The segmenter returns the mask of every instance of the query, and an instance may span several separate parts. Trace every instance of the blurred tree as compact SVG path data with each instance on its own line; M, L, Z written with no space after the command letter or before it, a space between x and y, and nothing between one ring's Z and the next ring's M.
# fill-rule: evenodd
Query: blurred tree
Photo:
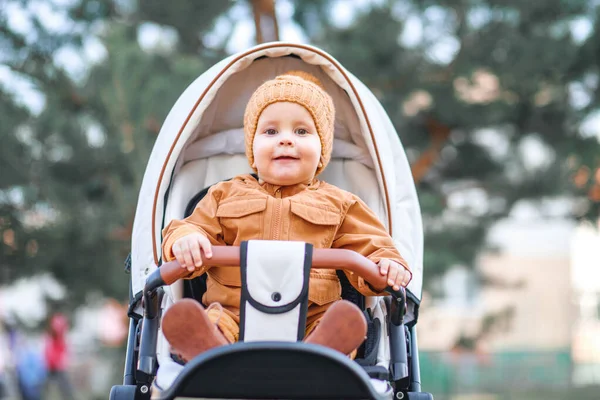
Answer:
M42 272L49 272L67 288L74 306L94 291L122 298L127 292L127 278L123 271L123 261L129 251L131 228L137 195L150 151L161 124L171 106L186 86L210 65L225 56L225 49L213 46L209 52L202 45L203 34L212 30L216 19L231 6L230 2L197 3L182 1L171 2L168 7L157 1L141 0L136 7L126 2L84 0L61 4L49 2L45 21L38 10L26 2L15 0L0 9L0 52L6 73L22 82L9 91L6 84L0 87L0 111L3 115L0 127L0 193L1 283ZM161 36L155 43L142 48L139 38L140 29L154 29ZM34 88L28 91L43 104L38 111L24 105L22 93L29 85ZM88 51L104 53L103 57L93 54L97 62L81 61L88 64L83 74L72 69ZM26 30L14 23L16 15L31 25ZM170 42L162 38L173 36L173 23L179 23L175 39ZM64 30L47 19L69 23Z
M425 268L429 284L454 264L473 267L475 258L485 246L486 232L492 224L508 215L520 201L561 197L571 200L572 218L598 218L600 200L599 147L598 138L585 131L582 123L597 112L599 104L598 77L600 38L598 34L598 7L585 0L551 0L540 2L478 0L380 1L348 10L348 2L311 0L295 2L294 20L303 27L313 43L327 50L374 91L391 118L408 152L422 205L426 236Z

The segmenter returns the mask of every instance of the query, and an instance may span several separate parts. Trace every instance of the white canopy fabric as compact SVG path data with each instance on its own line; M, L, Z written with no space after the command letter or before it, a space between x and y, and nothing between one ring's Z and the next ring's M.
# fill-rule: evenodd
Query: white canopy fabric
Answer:
M408 289L416 298L421 299L423 268L423 235L420 209L412 175L401 141L384 109L369 89L328 54L317 48L301 44L274 42L260 45L226 58L198 77L182 94L169 113L157 138L146 169L139 195L132 235L132 287L134 295L142 290L147 276L156 269L161 256L161 230L168 221L163 221L165 210L165 195L169 188L172 178L185 163L199 158L227 154L244 154L240 139L244 108L251 94L262 82L292 69L300 69L310 72L319 78L334 100L336 111L334 157L352 158L373 170L373 179L376 179L384 208L381 218L393 237L397 247L412 269L413 277Z

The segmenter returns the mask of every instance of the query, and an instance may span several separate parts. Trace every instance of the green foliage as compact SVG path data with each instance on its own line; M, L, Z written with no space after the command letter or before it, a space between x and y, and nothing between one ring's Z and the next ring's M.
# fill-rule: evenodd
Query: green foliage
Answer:
M417 179L426 232L425 281L427 285L453 265L473 266L475 258L484 247L487 230L522 200L566 196L581 200L572 217L597 218L600 199L593 196L600 151L597 138L584 134L580 124L600 107L598 9L581 0L549 0L542 2L482 0L390 0L356 8L354 18L341 26L335 14L339 4L332 0L292 1L293 17L312 43L327 50L374 91L391 118L416 169L424 154L433 155ZM187 85L210 66L227 55L225 46L235 22L226 12L244 1L157 1L80 0L72 2L51 2L53 11L67 15L70 26L62 29L51 26L23 1L6 0L32 14L30 30L17 29L7 7L0 8L0 59L13 78L26 82L44 102L39 112L24 105L23 93L0 84L0 250L0 284L47 270L68 287L74 305L92 291L125 298L128 278L122 273L122 262L129 250L132 220L143 173L157 133L169 109ZM63 68L56 54L63 48L82 56L91 37L101 42L93 51L105 53L78 76ZM140 46L138 34L149 26L175 38L174 44L150 48ZM231 23L218 47L208 47L203 38L214 30L220 17ZM573 22L590 21L591 32L583 41L574 39ZM526 146L537 148L544 158L536 164ZM572 183L575 175L581 177L577 187Z
M0 130L1 149L0 202L1 283L47 271L67 287L71 305L75 306L92 293L97 292L123 299L127 296L128 277L123 273L123 261L130 250L131 228L139 189L149 155L162 121L182 91L210 65L197 56L176 53L176 48L150 52L141 48L135 34L137 24L152 17L130 10L121 9L111 2L83 1L66 11L83 26L82 33L56 34L39 25L36 35L41 39L34 43L10 29L7 17L1 19L1 31L10 33L0 43L7 43L7 66L14 72L33 82L38 93L43 96L44 106L38 115L19 103L18 96L0 90L0 111L4 117ZM63 46L69 46L83 55L82 39L98 31L97 26L102 20L102 28L97 35L107 55L98 63L90 65L84 77L75 77L59 65L51 55ZM216 15L203 10L208 21L214 20ZM207 26L195 28L199 34L211 28ZM212 10L217 13L224 9L222 5Z
M189 1L183 0L171 1L167 7L162 0L143 0L139 2L139 20L145 20L152 21L159 24L173 27L177 30L179 38L179 49L186 54L201 54L207 50L202 41L203 34L211 31L214 27L216 16L223 14L233 5L234 1L230 0L220 1ZM224 52L219 55L224 56Z
M486 232L495 221L508 215L518 202L526 199L537 200L555 196L579 198L586 206L573 209L572 217L598 218L598 198L587 198L586 191L596 184L591 176L582 191L571 182L572 174L583 165L594 171L598 166L600 150L597 138L586 138L580 128L581 124L598 106L598 61L597 8L584 1L567 1L555 0L542 2L500 1L432 0L428 1L386 1L359 11L349 26L340 27L317 20L313 24L327 28L313 34L314 44L327 50L374 91L389 114L413 162L432 148L438 156L418 184L425 224L425 282L431 282L455 263L473 267L475 258L486 245ZM474 189L483 193L488 207L483 213L478 205L452 206L452 198ZM327 2L297 2L296 22L306 24L306 15L320 15ZM591 22L593 30L583 43L574 39L573 21ZM574 84L582 87L585 106L576 106L572 92ZM449 132L441 145L434 144L441 134L428 124L433 120ZM407 112L407 106L419 99L426 99L416 111ZM543 163L535 164L530 158L532 153L544 153ZM540 150L524 151L524 147L533 145Z

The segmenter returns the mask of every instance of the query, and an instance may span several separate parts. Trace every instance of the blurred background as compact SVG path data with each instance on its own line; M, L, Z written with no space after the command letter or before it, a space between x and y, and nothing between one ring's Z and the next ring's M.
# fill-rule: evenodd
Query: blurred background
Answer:
M374 92L394 123L407 152L421 203L425 229L425 292L418 325L423 388L440 400L598 399L600 386L600 168L600 0L259 0L219 1L147 0L0 0L0 399L62 398L105 399L112 385L121 383L127 331L128 276L124 271L138 191L152 145L165 117L179 95L197 76L228 55L258 43L277 39L312 44L329 52Z

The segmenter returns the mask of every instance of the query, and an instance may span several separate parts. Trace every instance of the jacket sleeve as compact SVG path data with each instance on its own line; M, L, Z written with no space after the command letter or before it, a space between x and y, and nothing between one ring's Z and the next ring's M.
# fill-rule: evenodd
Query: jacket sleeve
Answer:
M376 215L362 200L355 196L351 196L349 201L345 203L346 212L342 214L342 221L336 233L332 247L348 249L358 252L375 263L384 258L390 259L397 262L410 272L408 265L396 248L390 235ZM348 271L344 271L350 282L360 293L367 296L382 295L387 293L374 291L364 279Z
M224 245L222 230L219 220L216 215L221 193L217 185L210 188L207 194L197 205L193 213L188 217L182 220L172 220L162 231L163 238L162 251L164 261L171 261L175 259L172 249L174 242L187 235L194 233L200 233L206 236L213 245ZM199 270L195 271L191 278L202 275L210 266L203 266Z

